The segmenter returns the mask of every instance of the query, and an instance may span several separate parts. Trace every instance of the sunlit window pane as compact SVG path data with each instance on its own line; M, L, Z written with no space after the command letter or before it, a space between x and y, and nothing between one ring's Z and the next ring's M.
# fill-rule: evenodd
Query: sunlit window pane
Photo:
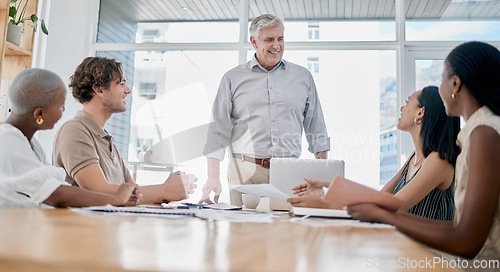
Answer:
M395 41L395 22L393 21L374 22L370 21L362 21L358 22L354 21L348 21L322 22L316 23L312 26L307 22L300 22L286 21L285 19L285 41L291 42L300 41Z
M174 163L178 161L181 153L189 153L190 146L184 146L172 142L173 137L182 133L187 133L190 129L205 125L209 122L212 103L218 88L219 81L225 71L237 65L237 52L175 51L162 52L154 51L137 51L135 55L134 72L135 79L132 94L131 143L129 147L129 160L137 160L136 156L143 143L150 141L153 152L153 159L159 162ZM199 135L197 142L190 142L191 146L202 146L206 140L203 135ZM191 159L202 156L202 148L194 151ZM183 160L189 160L183 155Z
M138 29L136 39L136 43L173 43L196 42L237 42L239 37L239 26L238 22L193 22L171 23L156 23L138 23L137 25Z
M396 127L399 111L396 103L397 99L396 78L396 55L394 51L360 50L351 50L347 51L337 50L312 51L308 50L285 50L284 59L311 69L319 94L328 131L331 138L331 150L328 156L333 159L341 159L346 161L346 176L358 181L373 184L374 177L380 177L380 183L385 184L399 169L397 162L397 138ZM303 139L302 148L302 158L313 158L313 154L307 151L307 142ZM314 73L314 64L322 67ZM380 150L383 143L387 150ZM253 52L249 51L248 58L252 56Z
M500 22L488 21L437 21L435 22L406 22L406 36L408 41L455 41L478 40L500 41Z
M442 78L441 77L443 70L444 64L444 60L415 60L416 87L415 90L419 90L427 86L431 85L439 87L441 83Z
M406 0L407 13L406 28L406 39L410 41L456 41L477 40L500 41L500 1L494 0L463 0L441 1L429 1L427 5L423 5L422 1L410 0Z

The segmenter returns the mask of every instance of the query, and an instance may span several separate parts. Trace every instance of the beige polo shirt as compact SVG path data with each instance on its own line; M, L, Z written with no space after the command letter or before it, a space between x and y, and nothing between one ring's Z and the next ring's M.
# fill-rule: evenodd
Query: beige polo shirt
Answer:
M100 166L108 183L113 184L121 184L131 179L130 172L121 158L112 136L104 129L89 115L82 111L78 111L74 118L63 124L55 136L52 161L54 165L64 168L67 174L66 181L73 185L77 185L74 179L75 174L81 169L91 164L96 163Z

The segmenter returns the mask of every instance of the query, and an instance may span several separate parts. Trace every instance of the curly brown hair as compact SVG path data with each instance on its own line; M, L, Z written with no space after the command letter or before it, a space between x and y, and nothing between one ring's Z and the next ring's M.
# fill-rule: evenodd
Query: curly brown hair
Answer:
M70 78L70 82L69 86L72 90L72 96L81 103L90 101L94 95L93 86L108 88L114 79L117 83L123 81L123 64L113 59L109 59L104 57L86 57L83 61L76 69L74 73Z

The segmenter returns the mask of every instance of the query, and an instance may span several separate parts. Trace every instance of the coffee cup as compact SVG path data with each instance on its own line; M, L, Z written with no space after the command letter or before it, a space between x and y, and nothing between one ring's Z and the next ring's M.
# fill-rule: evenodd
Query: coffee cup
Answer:
M195 175L193 174L186 174L188 181L188 182L190 185L194 183L196 179Z
M260 201L261 196L252 194L242 194L242 200L245 207L245 208L250 209L256 209Z

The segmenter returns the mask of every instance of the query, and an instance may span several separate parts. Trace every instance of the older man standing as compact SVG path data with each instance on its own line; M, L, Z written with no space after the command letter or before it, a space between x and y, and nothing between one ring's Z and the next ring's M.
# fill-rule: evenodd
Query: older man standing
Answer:
M212 203L209 193L214 192L214 201L218 202L221 191L221 185L219 176L220 162L224 157L226 148L229 147L230 157L228 175L229 185L269 183L269 160L273 157L300 157L301 151L302 130L304 130L309 146L308 150L319 159L326 159L330 144L320 103L313 78L309 71L305 68L282 59L284 48L284 25L282 20L274 15L264 14L254 19L250 27L250 40L256 52L253 59L228 71L222 78L213 106L213 121L210 125L204 153L207 158L208 170L208 179L203 188L203 195L200 202ZM230 190L231 205L242 205L241 194L234 190Z

